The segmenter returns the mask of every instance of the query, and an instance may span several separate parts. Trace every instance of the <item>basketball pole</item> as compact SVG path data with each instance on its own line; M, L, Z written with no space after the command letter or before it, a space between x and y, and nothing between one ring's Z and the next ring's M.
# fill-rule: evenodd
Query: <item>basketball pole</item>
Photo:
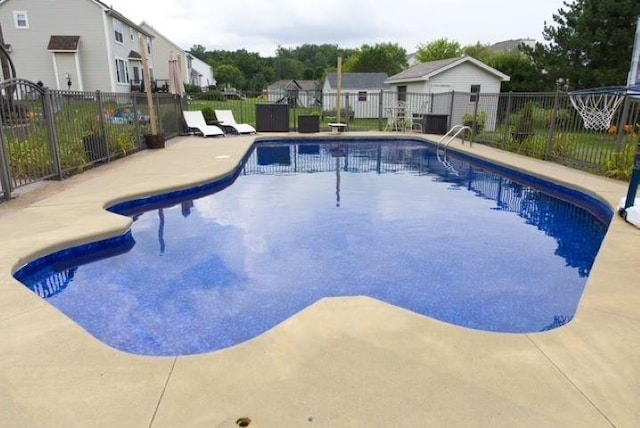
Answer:
M636 146L636 151L634 159L634 163L632 173L628 190L625 202L624 210L625 210L634 205L638 186L640 183L640 141Z
M624 206L624 209L620 210L620 214L626 218L626 210L630 207L634 205L638 186L640 183L640 139L636 144L636 148L633 167L630 181ZM628 87L633 87L640 84L640 68L639 64L640 58L640 18L638 18L635 37L633 46L631 66L627 84ZM625 102L625 108L627 103ZM629 97L628 93L626 96Z

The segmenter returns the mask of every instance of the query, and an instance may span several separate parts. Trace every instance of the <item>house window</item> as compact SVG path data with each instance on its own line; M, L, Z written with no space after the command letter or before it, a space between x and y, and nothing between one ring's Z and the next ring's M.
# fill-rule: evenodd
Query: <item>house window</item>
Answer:
M474 103L478 101L478 93L479 95L481 85L471 85L470 92L470 96L469 101L472 103Z
M117 43L122 44L124 43L124 31L122 23L119 21L114 19L113 24L114 22L114 26L115 40Z
M359 91L358 94L358 101L367 101L367 92L365 91Z
M29 29L28 17L26 11L13 11L15 26L18 29Z
M397 93L397 101L407 102L406 101L407 97L407 86L398 86Z
M116 68L117 80L118 83L125 83L123 84L129 83L128 71L128 67L126 61L122 59L116 58L115 60L116 64Z
M140 69L138 66L134 66L132 67L133 75L133 81L136 82L140 82L141 78Z

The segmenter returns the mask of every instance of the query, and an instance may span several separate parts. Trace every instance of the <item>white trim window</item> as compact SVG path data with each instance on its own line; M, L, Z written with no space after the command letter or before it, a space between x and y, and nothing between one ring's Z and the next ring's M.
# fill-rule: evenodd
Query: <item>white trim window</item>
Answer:
M117 82L121 84L129 84L128 65L126 60L120 58L116 58L115 61Z
M28 16L26 11L13 11L13 14L15 26L16 29L29 29L30 27L29 28Z
M119 21L115 19L113 21L114 30L115 42L119 44L124 44L124 31L123 24Z
M481 85L477 84L475 85L471 85L470 88L470 94L469 101L470 103L474 103L478 101L478 94L480 93Z

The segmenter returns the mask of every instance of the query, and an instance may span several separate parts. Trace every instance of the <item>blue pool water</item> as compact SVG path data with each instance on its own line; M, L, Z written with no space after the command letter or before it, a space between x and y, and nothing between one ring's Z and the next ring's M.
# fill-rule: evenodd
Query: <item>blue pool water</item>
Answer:
M222 349L253 338L324 297L366 295L454 325L490 331L521 333L551 330L572 320L587 278L613 212L589 197L501 167L463 157L439 157L430 146L412 142L355 141L348 143L288 144L272 142L259 145L237 173L217 183L182 192L119 205L111 210L134 216L132 231L124 236L54 254L30 264L16 273L16 277L107 345L127 352L150 355L186 355Z

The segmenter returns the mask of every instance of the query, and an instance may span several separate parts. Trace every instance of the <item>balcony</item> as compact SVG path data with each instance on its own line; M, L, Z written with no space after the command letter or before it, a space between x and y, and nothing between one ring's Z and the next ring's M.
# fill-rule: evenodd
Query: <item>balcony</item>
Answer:
M151 81L151 88L152 92L167 93L169 92L169 87L168 80L162 79L156 79ZM142 80L130 80L130 88L131 92L143 92L144 85Z

